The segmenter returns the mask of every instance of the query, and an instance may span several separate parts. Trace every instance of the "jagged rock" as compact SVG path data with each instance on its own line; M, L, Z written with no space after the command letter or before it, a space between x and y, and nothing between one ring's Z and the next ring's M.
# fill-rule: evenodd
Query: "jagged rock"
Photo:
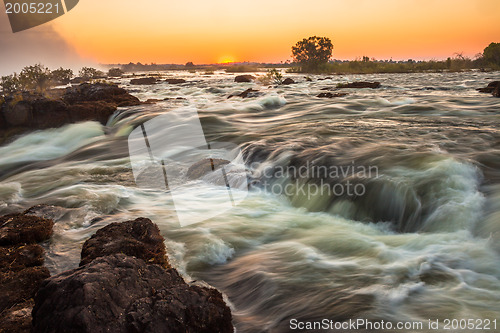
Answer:
M16 304L11 307L6 311L0 313L0 332L5 333L19 333L23 332L27 333L31 332L32 324L32 317L31 313L34 305L34 300L31 298L23 302Z
M295 82L294 80L290 78L286 78L282 83L284 85L294 84Z
M28 92L7 96L0 106L0 137L3 141L14 135L33 130L59 127L69 123L92 120L105 124L111 115L116 111L117 107L126 106L141 105L139 99L131 95L125 90L115 85L101 83L91 84L85 83L77 86L49 91L44 95Z
M254 80L255 78L254 76L250 75L246 74L248 75L240 75L236 76L234 81L239 83L250 82Z
M174 268L166 270L160 266L146 264L143 260L121 254L114 254L96 259L87 265L52 277L44 282L35 297L35 306L33 310L33 332L40 332L208 332L233 332L230 310L225 304L220 293L213 289L187 285Z
M20 244L30 244L44 241L52 236L53 221L49 219L45 219L39 217L21 214L11 214L0 217L0 246L4 246Z
M494 97L500 97L500 86L497 86L493 92L494 93L492 93Z
M49 277L51 273L43 266L44 258L44 249L39 245L34 243L48 239L52 233L53 221L35 216L31 216L26 214L12 214L0 217L0 254L0 332L30 332L31 326L31 311L34 304L33 298L43 280Z
M316 96L316 97L323 98L329 98L342 97L348 95L347 93L335 93L327 92L325 93L321 93Z
M82 248L80 266L87 264L97 258L117 253L121 253L142 259L148 263L154 263L166 268L170 268L166 254L164 239L161 235L157 226L150 220L146 218L138 218L131 221L112 223L103 228L98 230L92 237L85 242Z
M156 84L157 80L156 78L152 77L148 77L144 78L132 79L130 82L130 84L135 85L149 85Z
M213 158L208 158L199 161L192 165L190 167L187 172L187 177L191 179L198 179L202 177L208 173L214 171L218 169L222 166L229 164L230 162L226 160Z
M22 244L18 245L8 246L0 246L0 273L11 272L16 272L28 267L42 266L44 262L44 249L40 245L36 244L27 244L29 245Z
M33 297L41 284L43 280L51 276L47 268L39 266L30 267L17 271L0 272L0 295L3 295L0 299L0 313L5 310L10 308L15 305L26 301Z
M165 82L167 82L169 84L179 84L186 83L187 81L183 79L169 78L171 79L166 79Z
M308 82L312 82L313 80L309 77L304 77L307 83Z
M66 88L62 100L69 104L74 104L82 102L86 102L101 101L113 104L117 107L126 106L131 106L140 105L141 103L138 98L129 94L125 89L121 88L114 84L98 83L92 84L84 83L77 86Z
M256 96L259 91L251 88L248 89L239 94L229 95L227 98L229 99L233 97L241 97L243 98L252 97Z
M371 82L359 81L355 81L357 82L347 83L341 83L337 84L337 88L371 88L373 89L378 88L381 86L380 82Z

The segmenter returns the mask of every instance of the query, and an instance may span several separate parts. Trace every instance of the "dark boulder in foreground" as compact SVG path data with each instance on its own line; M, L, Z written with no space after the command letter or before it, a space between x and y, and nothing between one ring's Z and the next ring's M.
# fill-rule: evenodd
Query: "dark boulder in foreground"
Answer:
M112 223L103 228L98 230L92 237L85 242L82 248L80 266L87 264L97 258L116 253L121 253L142 259L148 263L152 263L157 264L165 268L169 268L168 260L166 256L166 251L164 243L164 239L161 235L157 226L148 219L144 218L139 218L135 220L118 223Z
M53 220L41 218L25 214L12 214L0 217L0 326L0 332L30 332L32 319L31 312L34 305L33 298L43 280L50 276L49 271L43 266L44 258L44 249L36 243L48 239L52 233Z
M380 87L382 83L378 82L374 82L356 81L358 82L346 83L341 83L337 84L336 88L370 88L375 89Z
M92 120L105 124L111 115L116 111L117 107L140 105L139 99L131 95L125 90L115 85L102 83L91 84L83 83L84 84L63 89L47 91L45 95L37 93L25 92L7 96L3 102L0 99L0 144L11 136L34 130L60 127L66 124Z
M156 84L157 80L156 78L152 77L148 77L144 78L132 79L130 82L130 84L135 85L149 85Z
M202 177L208 173L216 170L225 165L229 164L230 162L226 160L222 159L212 158L212 159L208 158L199 161L190 166L187 172L187 177L190 179L198 179Z
M44 281L35 298L35 306L33 310L33 332L219 332L233 332L232 319L230 310L226 305L221 294L216 289L187 284L175 269L171 268L166 260L164 240L157 227L149 219L139 218L132 221L111 224L98 231L83 247L81 267L54 276Z
M315 97L324 98L331 98L342 97L348 95L347 93L338 93L324 92L319 94Z
M294 80L290 78L285 78L287 79L283 80L282 85L286 85L293 84L296 82Z
M166 79L165 82L169 84L179 84L186 83L187 81L183 79L173 78L169 78L171 79Z
M148 265L143 260L121 254L115 254L96 259L89 264L74 270L68 271L52 277L44 282L34 299L36 304L33 310L33 320L34 332L205 332L233 332L230 310L225 304L220 293L216 289L187 285L174 268L166 270L157 265Z
M500 81L493 81L488 84L487 87L481 88L479 88L476 90L482 93L490 93L495 97L500 97Z
M234 81L239 83L252 82L255 78L254 76L250 75L246 74L248 75L240 75L236 76Z

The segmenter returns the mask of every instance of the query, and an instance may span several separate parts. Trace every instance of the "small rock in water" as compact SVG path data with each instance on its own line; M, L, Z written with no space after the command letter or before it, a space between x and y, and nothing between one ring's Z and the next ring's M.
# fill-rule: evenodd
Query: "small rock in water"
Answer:
M235 82L243 83L246 82L250 82L255 79L255 77L251 75L240 75L235 77Z
M327 92L325 93L321 93L316 96L316 97L323 98L329 98L342 97L348 95L347 93L335 93Z
M187 81L183 79L169 78L171 79L166 79L165 82L169 84L179 84L186 83Z
M135 85L151 85L156 83L157 81L157 79L153 77L145 77L147 78L132 79L130 82L130 84Z
M251 88L248 89L239 94L229 95L227 98L229 99L233 97L243 97L241 98L253 97L257 96L258 90L255 90Z
M487 87L475 89L478 91L482 93L493 93L491 94L495 97L500 97L500 81L493 81L488 84Z
M358 82L346 83L341 83L337 84L337 88L370 88L375 89L380 87L382 83L378 82L374 82L356 81Z
M290 78L286 78L282 83L284 85L294 84L295 82L294 80Z

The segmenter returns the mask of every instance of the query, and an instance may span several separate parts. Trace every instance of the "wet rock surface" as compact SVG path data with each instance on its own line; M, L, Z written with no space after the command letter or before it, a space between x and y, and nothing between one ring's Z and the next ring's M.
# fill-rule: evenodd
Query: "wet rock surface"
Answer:
M52 235L53 220L29 215L27 212L20 214L11 214L0 217L0 332L29 332L31 328L31 311L34 305L33 297L44 279L48 278L50 274L47 268L43 267L44 259L44 249L36 243L46 240Z
M286 85L293 84L296 82L294 80L290 78L285 78L287 79L283 80L282 85Z
M141 259L148 263L154 263L166 268L170 268L166 254L166 249L164 243L164 239L161 235L157 226L148 219L144 218L139 218L135 220L117 223L112 223L103 228L98 230L93 236L84 243L82 249L80 266L87 264L97 258L116 253L121 253Z
M35 297L35 306L33 310L33 332L208 332L233 332L232 319L230 310L226 305L221 294L216 289L186 283L176 270L170 267L166 259L164 241L156 225L146 218L139 218L132 221L111 224L101 229L85 243L82 252L82 262L79 268L61 273L44 281Z

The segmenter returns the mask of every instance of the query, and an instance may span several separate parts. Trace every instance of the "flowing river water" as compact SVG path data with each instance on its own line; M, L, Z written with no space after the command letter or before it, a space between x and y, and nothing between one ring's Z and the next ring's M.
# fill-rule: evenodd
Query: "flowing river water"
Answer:
M205 281L225 293L233 312L234 323L238 332L288 332L292 318L301 321L364 319L428 323L429 319L476 319L500 319L500 99L475 91L491 81L500 79L500 73L382 74L323 77L314 75L309 83L301 75L290 76L300 83L283 86L263 86L256 83L234 83L234 75L217 72L213 75L173 72L164 75L187 79L188 83L176 85L129 86L127 78L120 81L130 92L142 100L170 98L154 104L119 109L104 126L96 122L86 122L27 134L0 148L0 213L14 212L39 204L59 206L51 213L56 221L54 237L45 244L47 265L53 274L77 267L83 242L98 229L111 222L147 217L157 224L166 240L170 261L188 279ZM234 160L247 168L250 189L246 198L233 208L200 223L181 226L177 219L172 198L168 191L150 190L136 186L131 169L127 137L139 124L184 105L196 107L207 139L212 142L230 142L240 147L242 153ZM330 185L358 184L361 192L353 195L309 192L275 193L273 185L316 184L325 180ZM343 89L347 96L328 99L315 97L322 89L357 80L382 82L380 89ZM312 174L298 176L288 172L302 166L340 170L340 174L324 179ZM260 90L253 98L228 97L248 88ZM208 193L217 199L219 191ZM359 170L372 167L373 173Z

